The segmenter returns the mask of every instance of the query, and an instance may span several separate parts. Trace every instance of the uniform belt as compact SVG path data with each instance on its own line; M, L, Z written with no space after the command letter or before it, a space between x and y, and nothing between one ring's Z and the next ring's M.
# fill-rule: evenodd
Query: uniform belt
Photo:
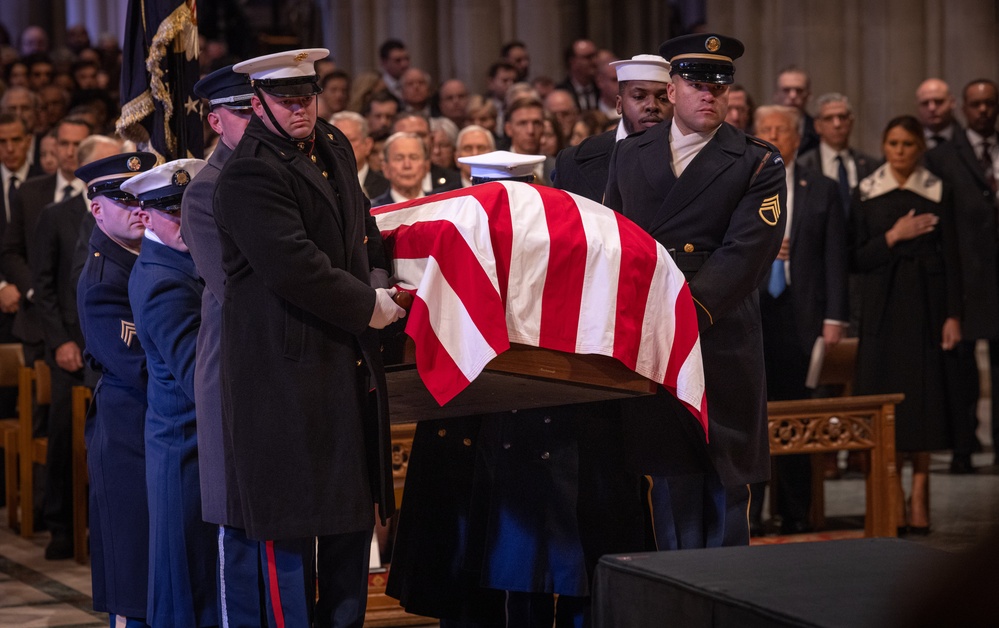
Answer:
M668 249L669 254L673 259L679 269L689 280L689 276L698 272L710 256L710 252L694 252L690 253L682 252L678 252L674 249Z

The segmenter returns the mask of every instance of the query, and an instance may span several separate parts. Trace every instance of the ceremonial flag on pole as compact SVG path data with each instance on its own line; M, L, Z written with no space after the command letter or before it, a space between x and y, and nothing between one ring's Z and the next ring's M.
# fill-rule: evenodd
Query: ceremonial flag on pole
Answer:
M417 370L428 389L442 406L474 380L494 357L508 349L511 342L580 354L599 354L614 357L632 370L666 387L693 413L707 433L707 401L695 308L685 279L665 249L649 235L621 215L588 199L551 188L507 181L490 183L371 210L393 259L395 276L401 288L414 291L413 306L407 318L406 333L415 341Z
M156 153L162 162L187 157L203 158L203 140L200 101L193 93L193 85L199 78L196 0L129 0L123 54L121 88L122 112L116 128L119 134L136 142L143 149Z

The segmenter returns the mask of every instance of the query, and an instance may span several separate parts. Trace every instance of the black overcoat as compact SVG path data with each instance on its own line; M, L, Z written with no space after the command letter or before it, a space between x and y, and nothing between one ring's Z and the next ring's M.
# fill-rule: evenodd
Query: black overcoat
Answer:
M293 144L270 132L255 116L222 172L214 199L214 211L222 244L222 262L226 274L221 343L221 373L227 492L238 491L243 522L249 538L262 540L346 533L372 529L372 492L387 517L394 509L390 467L390 444L384 376L375 334L368 327L376 295L368 283L369 267L364 242L364 216L369 204L360 189L351 146L340 131L320 120L316 125L315 164Z
M784 235L786 196L784 166L777 149L724 123L678 178L671 171L670 123L664 123L618 142L611 160L604 203L640 225L668 250L675 250L677 264L687 278L697 308L708 404L710 444L706 453L725 486L736 486L769 478L769 450L766 415L766 386L757 288L775 258ZM671 396L665 393L639 400L626 415L625 428L638 428L632 446L641 472L666 475L704 471L703 435L692 428L693 417Z

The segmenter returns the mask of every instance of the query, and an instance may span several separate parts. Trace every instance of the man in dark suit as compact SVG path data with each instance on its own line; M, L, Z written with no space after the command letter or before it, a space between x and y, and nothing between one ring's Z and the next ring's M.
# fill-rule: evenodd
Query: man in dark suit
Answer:
M807 105L811 94L810 89L810 79L808 75L803 69L793 65L784 68L778 74L776 81L774 97L774 104L793 107L800 111L802 117L799 130L801 137L801 145L799 152L804 153L811 150L819 144L819 138L815 128L814 120L807 110Z
M666 95L666 85L670 82L668 61L657 55L638 55L629 60L612 62L608 64L615 69L618 83L618 95L616 99L616 108L621 120L616 129L587 138L577 146L564 149L558 154L553 175L553 186L579 194L597 202L601 202L607 182L608 167L613 149L617 141L637 132L648 129L671 117L672 107Z
M137 173L152 168L156 158L152 153L125 153L94 161L76 171L78 176L88 183L87 194L97 227L90 238L90 253L80 278L77 297L80 322L86 348L85 361L101 375L88 413L86 431L87 460L90 484L89 521L94 609L111 614L111 621L129 625L143 624L147 609L148 551L149 524L144 449L144 423L147 382L144 353L135 334L134 320L128 300L128 278L141 244L143 230L136 198L120 190L120 184Z
M791 107L765 106L756 110L754 126L758 137L772 143L778 148L785 163L787 188L787 223L781 249L760 292L760 305L763 334L768 400L804 399L812 396L805 381L813 346L819 336L828 347L841 341L848 318L847 289L848 250L845 217L836 184L820 173L796 167L795 155L800 139L798 128L799 111ZM808 531L807 518L811 501L811 464L809 455L779 456L776 461L778 474L777 509L782 518L782 532L786 534ZM750 517L752 524L760 525L763 491L754 486Z
M30 177L36 174L27 159L30 135L23 120L14 113L0 113L0 177L2 185L0 189L0 239L7 229L11 218L11 199L17 195L18 188ZM13 321L21 300L21 294L16 284L7 281L0 268L0 338L0 342L13 343L18 341L12 331ZM7 413L3 416L13 416L13 398L5 406Z
M950 91L948 84L939 78L929 78L922 82L916 91L917 115L922 126L928 149L932 149L944 142L951 140L963 130L954 117L955 100Z
M541 137L543 130L543 106L540 101L532 97L523 97L515 99L506 109L506 120L504 124L506 137L510 139L510 152L522 155L539 155ZM534 167L535 184L551 186L551 173L555 165L555 157L548 157L543 161Z
M671 62L671 82L667 94L674 107L674 120L618 142L610 166L604 203L631 219L676 255L676 263L687 277L698 315L709 412L709 444L693 416L665 391L628 404L625 427L633 430L632 452L637 472L650 476L656 538L660 549L748 543L748 483L766 480L770 467L762 340L756 289L779 250L784 231L785 175L782 159L774 146L746 135L723 122L727 109L727 86L733 82L733 62L745 49L737 39L706 33L675 38L660 46L660 54Z
M969 83L964 89L962 107L968 127L926 154L926 166L952 187L954 213L959 244L964 307L962 322L962 341L958 346L967 401L977 400L979 390L974 355L974 344L977 339L989 339L992 391L999 390L999 254L996 182L999 177L999 135L995 129L999 114L999 96L995 81L979 79ZM954 455L951 471L957 473L974 473L970 457L976 443L975 435L977 401L956 410ZM992 403L992 429L993 443L999 442L999 404Z
M596 64L597 50L596 46L591 40L581 39L573 42L571 46L566 50L564 59L568 74L564 81L556 85L556 89L562 89L572 94L580 111L598 109L599 91L595 83L597 68Z
M390 136L386 141L383 148L383 171L389 184L388 189L382 194L371 199L371 206L375 207L420 198L426 196L422 188L424 177L430 164L428 148L421 137L415 133L399 132Z
M881 163L880 159L865 154L849 146L849 139L854 121L852 109L846 96L835 92L821 95L817 100L818 114L815 120L815 128L820 140L818 146L808 151L800 150L797 162L801 168L822 174L837 182L842 206L848 211L852 192L857 186L859 182L874 172Z
M423 176L422 189L425 194L448 190L461 188L460 174L456 169L444 168L428 162L430 167L428 172ZM402 113L396 119L392 126L392 133L413 133L420 137L427 148L429 154L433 154L433 136L430 130L429 120L421 115L413 113Z
M388 191L389 183L383 174L369 168L367 160L373 146L373 141L369 135L367 122L364 117L354 112L344 111L333 115L330 120L332 124L342 131L351 143L358 168L358 179L366 196L370 199L380 196Z
M253 117L223 169L214 197L214 213L222 247L222 265L226 274L221 341L221 373L227 495L240 495L239 503L227 500L233 524L224 528L267 548L260 560L269 574L262 587L240 592L244 597L280 599L281 605L268 604L269 622L276 622L281 608L289 625L306 624L312 615L312 565L317 562L320 575L315 625L354 624L362 621L367 595L367 569L375 503L380 505L382 518L392 516L394 505L385 379L374 328L381 329L406 313L392 301L395 290L370 288L369 265L364 240L368 202L358 184L352 149L340 130L316 118L315 97L319 90L312 62L330 54L323 48L275 53L236 64L233 70L251 75ZM315 537L326 540L315 560Z

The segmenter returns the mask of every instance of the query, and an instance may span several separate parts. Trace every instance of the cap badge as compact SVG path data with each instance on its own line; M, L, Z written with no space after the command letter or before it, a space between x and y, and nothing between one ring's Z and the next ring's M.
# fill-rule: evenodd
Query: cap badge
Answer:
M719 39L714 36L710 36L705 42L705 46L706 50L713 53L718 51L721 47L721 43Z
M184 170L178 170L173 174L172 178L172 182L175 186L184 187L190 182L191 178L188 172Z
M296 54L294 58L295 63L296 62L301 62L308 58L309 54L308 52L301 52L297 54Z
M141 162L139 158L134 155L127 160L126 165L129 171L135 172L141 170Z

